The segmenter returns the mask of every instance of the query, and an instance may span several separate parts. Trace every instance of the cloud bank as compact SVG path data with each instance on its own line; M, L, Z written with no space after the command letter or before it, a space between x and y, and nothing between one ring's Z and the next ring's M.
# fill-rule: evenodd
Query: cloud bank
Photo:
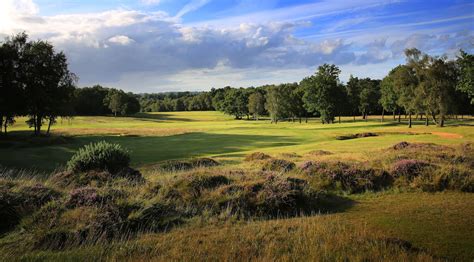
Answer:
M180 17L207 4L208 0L192 1L174 16L161 12L147 12L123 9L116 9L103 12L46 16L39 16L39 7L31 0L7 0L0 4L0 34L6 36L25 30L33 39L40 38L50 41L60 50L64 50L68 56L71 68L80 78L80 85L103 83L136 92L153 92L177 90L201 90L228 85L244 86L291 81L298 81L322 63L334 63L353 70L356 65L368 65L401 61L404 48L416 47L428 52L432 51L455 52L460 48L472 48L473 36L471 32L445 33L410 33L394 37L373 35L369 42L362 43L351 37L342 35L315 40L297 37L298 30L316 25L300 17L311 16L306 9L295 15L299 19L284 19L272 21L254 19L250 22L229 24L212 21L198 24L183 24ZM322 9L314 14L320 16L343 8L342 0L331 6L328 1L323 1ZM366 0L366 8L372 8L376 1ZM343 27L346 23L342 21L334 27ZM147 5L160 2L146 0ZM375 77L384 76L380 69ZM281 16L281 11L277 10L275 16Z

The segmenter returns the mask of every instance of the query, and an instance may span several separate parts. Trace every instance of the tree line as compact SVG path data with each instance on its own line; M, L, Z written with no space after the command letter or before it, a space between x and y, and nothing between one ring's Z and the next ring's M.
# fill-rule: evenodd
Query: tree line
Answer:
M135 95L115 89L109 89L98 86L90 88L76 88L77 76L69 70L66 55L62 52L56 52L53 45L45 41L29 41L27 33L21 33L10 38L6 38L0 45L0 132L7 134L7 128L15 123L15 117L28 116L27 124L34 129L34 135L41 135L42 127L47 124L46 134L49 134L51 126L55 123L58 117L71 117L75 115L132 114L139 112L140 108L139 102Z
M401 115L405 115L411 128L413 117L425 120L425 126L432 122L439 126L443 126L447 115L466 115L474 113L474 56L461 50L456 59L449 60L446 56L430 56L417 49L406 49L406 63L391 70L388 75L381 80L355 77L351 75L346 84L342 83L339 78L341 71L336 65L325 64L319 67L313 75L305 78L298 83L289 83L246 88L234 88L229 86L217 89L213 88L208 92L193 93L187 92L167 94L148 94L139 96L143 111L170 111L217 110L233 116L237 119L250 118L258 120L262 116L269 116L274 124L282 120L301 121L313 116L320 117L322 123L333 123L342 116L362 116L366 121L370 115L382 115L382 122L386 113L393 114L393 120L401 121Z
M339 78L341 71L336 65L325 64L320 66L314 74L296 83L243 88L224 87L204 92L177 92L153 94L135 94L112 88L107 88L97 85L90 87L76 88L77 76L69 71L66 55L62 52L56 52L51 44L43 40L29 41L25 32L4 40L0 45L0 127L0 131L6 134L8 126L13 125L17 116L28 116L27 122L34 130L35 135L41 134L42 126L47 123L47 135L58 117L71 117L75 115L112 115L117 116L130 115L140 112L195 111L216 110L221 111L238 119L257 119L268 115L273 123L286 120L301 122L309 117L320 117L321 123L333 123L342 116L360 116L367 120L370 115L381 114L383 122L385 113L391 113L395 121L397 115L399 123L403 113L409 120L409 128L412 124L412 118L424 119L427 126L431 121L442 127L448 115L474 114L474 56L461 50L459 56L450 60L445 56L430 56L416 49L405 50L406 63L395 67L381 80L351 76L346 83L342 83Z

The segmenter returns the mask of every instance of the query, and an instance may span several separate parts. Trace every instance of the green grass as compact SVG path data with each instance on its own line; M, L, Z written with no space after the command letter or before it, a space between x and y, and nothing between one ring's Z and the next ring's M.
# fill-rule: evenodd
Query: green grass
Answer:
M29 168L50 171L65 164L76 149L88 143L103 140L120 144L132 151L132 165L142 169L159 161L200 156L211 156L237 164L245 154L254 151L262 151L270 153L295 152L302 153L317 149L322 149L341 154L345 157L363 158L366 153L389 146L400 141L431 142L450 145L474 140L473 119L448 121L448 128L423 127L423 121L419 121L414 128L408 129L405 123L400 124L387 120L383 123L374 116L367 122L359 120L352 122L352 118L343 118L343 124L322 125L317 119L311 119L309 123L300 123L281 122L275 125L265 121L238 121L219 112L172 112L166 113L139 114L135 117L116 118L112 117L76 117L71 120L61 120L53 128L53 134L72 136L71 140L66 143L26 143L14 138L31 135L29 129L24 122L24 118L17 119L17 123L11 128L10 139L0 138L0 164L8 167ZM389 132L383 136L341 141L335 139L336 136L361 132ZM454 138L447 138L430 132L440 132L454 134ZM417 132L420 135L407 135L402 132Z

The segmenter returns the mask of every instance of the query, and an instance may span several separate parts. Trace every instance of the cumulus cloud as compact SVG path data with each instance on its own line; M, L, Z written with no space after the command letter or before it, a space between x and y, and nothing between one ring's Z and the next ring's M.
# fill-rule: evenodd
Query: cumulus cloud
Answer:
M155 86L157 91L176 89L184 86L188 89L216 87L229 84L242 85L254 85L267 82L297 81L323 63L333 63L350 68L350 65L370 65L401 58L403 48L418 47L426 52L442 46L448 50L453 50L473 42L472 33L433 35L423 34L400 37L396 40L385 39L375 39L367 44L356 43L340 37L313 41L305 40L295 36L295 32L302 27L308 26L308 23L295 21L241 23L236 26L219 27L202 25L183 25L175 17L163 12L147 12L119 9L95 13L42 16L38 16L38 7L30 0L7 0L0 3L0 12L6 12L7 16L0 16L1 23L0 34L8 35L25 30L30 34L33 39L40 38L54 43L58 50L64 50L68 57L72 71L79 75L81 85L88 85L96 83L106 83L132 91L152 90ZM207 3L207 1L193 1L177 15L183 15ZM372 0L365 1L372 4Z
M117 35L108 39L108 42L116 44L124 45L128 45L134 42L136 42L135 41L127 36L123 35Z

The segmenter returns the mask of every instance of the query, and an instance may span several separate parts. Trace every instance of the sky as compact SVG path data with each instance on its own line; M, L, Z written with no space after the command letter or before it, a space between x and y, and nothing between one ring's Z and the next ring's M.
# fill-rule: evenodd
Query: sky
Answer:
M431 55L446 55L453 59L461 48L471 53L474 49L474 2L470 0L312 0L101 0L0 0L0 40L24 30L33 40L40 39L50 41L58 51L64 51L68 58L70 70L79 76L78 86L90 86L96 84L123 89L137 93L179 91L198 91L227 86L243 87L292 82L297 82L314 73L319 65L330 63L338 65L342 71L341 80L346 81L350 75L382 79L394 66L404 63L403 49L415 47Z

